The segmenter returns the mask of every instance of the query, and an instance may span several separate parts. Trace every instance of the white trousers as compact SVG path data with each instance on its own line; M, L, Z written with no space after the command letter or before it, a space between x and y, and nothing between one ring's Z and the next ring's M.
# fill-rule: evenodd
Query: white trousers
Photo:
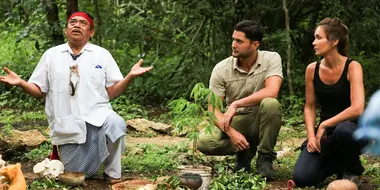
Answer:
M107 146L109 154L108 155L104 162L104 172L109 176L113 178L117 179L121 177L122 166L121 165L121 159L126 147L125 142L126 144L126 135L119 137L116 141L112 142L107 135ZM107 132L109 130L114 130L115 127L120 127L125 129L126 127L125 121L120 116L115 113L113 113L108 117L102 127L105 127ZM125 131L123 131L124 133L125 134Z
M108 141L107 145L109 153L109 154L104 163L104 172L109 176L116 179L121 177L122 166L121 165L121 158L123 153L125 149L125 136L123 136L113 143L110 141Z

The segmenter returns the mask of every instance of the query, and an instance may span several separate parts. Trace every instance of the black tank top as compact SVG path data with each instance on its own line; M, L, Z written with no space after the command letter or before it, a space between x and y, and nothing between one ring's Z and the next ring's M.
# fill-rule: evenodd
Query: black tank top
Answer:
M340 78L335 84L329 85L322 82L319 75L319 69L321 60L318 61L315 68L313 84L314 84L316 99L319 104L321 108L320 118L320 122L328 119L338 114L347 108L351 105L350 92L350 83L347 78L348 69L349 65L352 61L352 59L348 58L345 64L344 69Z

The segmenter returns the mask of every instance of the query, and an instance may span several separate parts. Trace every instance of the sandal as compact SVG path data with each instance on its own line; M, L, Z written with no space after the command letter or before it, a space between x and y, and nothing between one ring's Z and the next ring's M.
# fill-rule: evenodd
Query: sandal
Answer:
M106 182L110 185L112 185L118 183L123 182L123 179L121 178L114 178L109 176L105 173L103 173L103 177Z

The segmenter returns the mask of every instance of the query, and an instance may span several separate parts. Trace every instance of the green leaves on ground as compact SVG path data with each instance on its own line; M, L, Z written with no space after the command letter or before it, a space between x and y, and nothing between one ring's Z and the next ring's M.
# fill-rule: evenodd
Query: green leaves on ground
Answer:
M245 172L242 170L234 173L234 172L227 170L219 170L219 172L217 177L213 179L210 189L215 190L231 190L242 189L261 190L265 188L266 184L266 180L260 175L256 175L252 173Z
M176 169L180 162L176 159L180 156L179 155L189 150L182 144L174 146L167 146L161 147L156 145L144 144L140 144L136 147L141 151L137 151L132 154L125 155L122 159L122 166L124 171L127 172L150 173L148 174L153 175L165 174Z

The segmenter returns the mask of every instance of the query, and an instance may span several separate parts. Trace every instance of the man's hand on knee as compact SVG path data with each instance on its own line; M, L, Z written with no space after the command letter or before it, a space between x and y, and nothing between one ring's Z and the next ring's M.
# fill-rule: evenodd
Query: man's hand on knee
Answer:
M249 148L250 146L244 135L243 135L239 132L232 128L231 127L227 134L231 140L232 144L238 149L238 151L244 150Z

